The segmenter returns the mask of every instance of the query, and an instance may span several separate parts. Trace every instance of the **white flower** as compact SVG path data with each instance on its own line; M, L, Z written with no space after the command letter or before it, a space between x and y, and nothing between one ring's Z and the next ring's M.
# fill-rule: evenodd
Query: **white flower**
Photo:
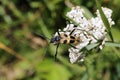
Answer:
M101 18L98 9L96 13L97 15L97 17L92 18L88 20L84 15L84 10L77 6L78 7L73 7L71 11L66 14L67 17L74 21L75 22L70 21L70 24L67 24L66 28L63 29L63 33L61 30L60 33L62 33L69 34L74 28L75 30L72 35L77 35L75 36L79 37L80 41L80 43L74 46L77 48L72 47L68 50L69 52L69 56L71 64L72 63L83 61L84 61L85 55L83 51L82 50L83 48L92 43L97 43L98 41L102 41L100 46L98 47L101 49L102 49L104 45L106 40L107 40L106 35L107 35L106 28L104 25L104 24ZM110 24L110 26L114 25L114 20L113 22L111 18L112 12L112 10L107 8L102 7L102 9L105 15L108 20L108 21ZM74 24L74 22L78 24L79 25ZM59 34L54 34L57 35Z
M69 24L66 26L67 27L62 30L64 31L72 31L74 27L74 24Z
M77 7L73 7L71 11L66 14L66 16L70 18L76 22L78 24L84 24L82 23L87 21L83 14L84 12L83 8L82 10L78 5Z
M85 55L83 54L81 53L83 52L78 53L74 52L70 52L69 55L71 64L72 63L74 63L78 61L84 61L84 59Z
M89 20L88 21L84 15L84 12L82 8L81 10L81 8L77 6L78 7L71 8L73 9L69 12L68 12L66 16L70 18L76 22L77 23L79 23L79 25L75 28L77 29L75 33L74 31L74 34L78 34L79 35L82 42L81 41L78 45L74 46L78 49L70 48L69 51L70 62L73 63L81 61L83 61L85 57L84 55L83 57L84 53L80 50L89 44L91 43L95 43L99 40L103 40L101 46L100 44L99 48L102 49L105 42L107 38L106 37L107 32L106 31L106 27L104 25L104 23L103 23L98 10L97 9L96 15L97 13L97 17L93 18L92 18ZM112 12L112 10L107 8L102 7L102 9L104 13L110 24L110 26L114 25L114 20L113 22L111 18ZM74 29L75 27L72 26L71 30L72 28ZM69 25L68 23L67 27Z
M112 14L112 10L108 8L104 7L102 7L102 9L104 13L110 24L110 26L114 25L115 24L114 21L113 22L111 18ZM101 18L98 10L97 9L96 15L97 13L97 17Z
M104 7L102 7L102 9L104 13L107 18L111 18L112 14L112 10L108 8ZM100 14L98 10L97 11L96 13L99 18L100 16Z

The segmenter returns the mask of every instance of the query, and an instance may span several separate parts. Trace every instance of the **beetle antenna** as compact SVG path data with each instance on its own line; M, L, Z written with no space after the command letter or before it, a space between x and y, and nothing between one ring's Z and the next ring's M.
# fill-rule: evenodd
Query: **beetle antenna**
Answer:
M46 39L50 40L51 39L47 37L42 34L41 34L34 32L33 33L34 35L42 38L42 39Z

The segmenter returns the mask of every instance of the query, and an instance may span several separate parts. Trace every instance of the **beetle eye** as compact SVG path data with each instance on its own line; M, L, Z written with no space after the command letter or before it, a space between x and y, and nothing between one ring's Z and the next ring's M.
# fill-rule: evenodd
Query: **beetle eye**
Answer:
M60 40L60 36L56 36L56 41L59 41Z

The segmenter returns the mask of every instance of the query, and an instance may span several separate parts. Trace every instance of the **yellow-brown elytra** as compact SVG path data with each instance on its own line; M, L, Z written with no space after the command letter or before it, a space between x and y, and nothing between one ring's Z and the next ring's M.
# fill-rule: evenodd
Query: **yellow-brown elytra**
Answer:
M55 60L58 52L59 43L60 44L67 44L75 48L77 48L72 45L73 44L78 44L80 42L80 38L74 35L71 35L74 33L75 29L74 29L68 34L64 33L60 33L58 30L57 34L58 32L58 35L51 38L50 43L52 43L58 46L56 47Z

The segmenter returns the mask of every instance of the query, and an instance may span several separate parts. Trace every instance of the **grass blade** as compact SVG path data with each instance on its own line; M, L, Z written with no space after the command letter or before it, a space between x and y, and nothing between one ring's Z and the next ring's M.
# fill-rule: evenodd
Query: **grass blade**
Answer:
M113 43L114 41L111 31L110 25L105 15L102 10L101 5L101 0L95 0L96 2L96 4L100 13L101 18L104 24L109 35L112 41Z

